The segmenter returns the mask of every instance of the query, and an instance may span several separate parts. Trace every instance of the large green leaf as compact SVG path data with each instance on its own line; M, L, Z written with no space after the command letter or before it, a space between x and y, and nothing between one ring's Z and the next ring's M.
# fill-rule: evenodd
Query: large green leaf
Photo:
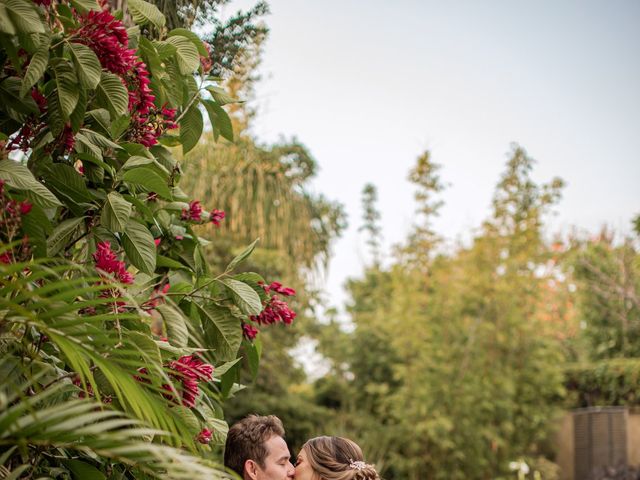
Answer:
M221 135L226 139L233 142L233 129L231 121L225 110L213 100L203 100L202 102L206 107L213 129L215 138Z
M81 215L86 208L75 209L72 207L92 202L94 199L87 187L84 179L74 168L69 165L60 163L56 163L48 166L43 173L43 177L50 189L56 193L56 196L64 201L68 207L72 208L77 215Z
M198 67L200 63L200 58L198 50L191 40L182 36L177 35L166 38L166 42L172 45L176 48L176 54L175 54L178 64L179 69L181 74L186 75L193 73Z
M56 86L58 101L64 119L68 120L75 108L78 102L79 94L76 75L70 64L66 62L60 62L54 67Z
M36 179L26 166L21 165L14 161L10 160L2 160L0 163L0 177L11 186L17 189L26 191L27 196L33 203L45 208L57 207L62 205L55 195Z
M143 0L129 0L128 3L129 10L136 24L143 25L150 22L159 29L163 28L166 20L164 16L156 6Z
M47 240L47 254L50 256L55 256L73 240L76 239L84 225L85 217L78 217L65 220L55 227L51 235Z
M217 359L223 361L227 361L235 359L242 339L242 331L239 320L233 316L228 310L217 306L213 304L209 304L205 306L195 305L200 314L207 339L212 344L207 346L214 349Z
M127 171L123 174L122 179L127 182L144 187L147 191L154 192L166 199L171 200L171 192L166 181L162 179L159 175L150 168L142 167L138 167Z
M50 35L40 34L42 35L38 35L40 42L35 52L31 58L22 83L20 94L21 96L25 96L34 84L44 75L49 59Z
M103 71L101 75L101 80L97 87L97 92L98 100L102 106L107 108L112 114L121 115L128 113L129 96L127 90L117 75Z
M169 32L168 37L178 36L182 36L190 40L196 47L200 56L208 57L209 53L204 45L203 41L200 39L196 33L190 30L183 28L175 28Z
M227 278L220 281L228 288L231 293L235 303L246 315L258 315L262 310L262 303L258 294L248 285L243 282L231 278Z
M113 191L108 194L102 211L101 220L101 224L112 232L123 232L130 218L133 205L126 200L117 192Z
M147 227L131 219L126 226L122 239L122 243L126 254L131 264L140 270L150 275L155 271L156 265L156 249L153 237Z
M183 146L183 154L185 154L196 146L202 134L203 128L203 120L201 111L195 103L189 108L180 121L180 139Z
M95 89L101 80L101 76L102 68L98 59L94 52L90 48L85 45L77 43L70 43L69 45L70 53L76 67L78 77L83 87L91 89Z
M187 347L189 336L187 321L184 317L183 313L178 309L169 304L164 304L156 306L156 308L162 317L166 326L168 339L171 344L178 347Z
M1 0L5 10L2 14L8 13L8 18L5 18L1 24L6 33L12 34L19 33L45 33L45 25L40 16L38 11L33 2L26 0Z

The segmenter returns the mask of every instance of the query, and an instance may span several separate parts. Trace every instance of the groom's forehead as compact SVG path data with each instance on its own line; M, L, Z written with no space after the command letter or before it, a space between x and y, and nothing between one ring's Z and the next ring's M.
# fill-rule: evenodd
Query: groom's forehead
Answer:
M274 435L265 442L265 446L267 451L267 456L271 457L275 457L276 461L283 458L290 458L290 453L288 447L284 439L278 435Z

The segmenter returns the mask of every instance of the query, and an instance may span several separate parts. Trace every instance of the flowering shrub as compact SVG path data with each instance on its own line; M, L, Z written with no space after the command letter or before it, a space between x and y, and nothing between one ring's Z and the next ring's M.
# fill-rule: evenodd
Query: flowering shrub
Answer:
M39 476L106 477L220 478L219 460L211 446L225 441L222 401L237 390L241 357L246 357L253 372L257 370L261 348L256 325L290 324L296 315L280 297L291 297L295 291L250 272L233 274L235 267L253 252L255 241L220 273L211 273L201 251L208 241L198 236L197 227L210 222L220 228L226 212L218 209L205 210L200 200L192 199L179 188L181 170L169 147L181 146L185 154L197 144L204 126L203 111L207 112L215 136L233 140L230 119L222 107L232 100L209 76L211 49L187 29L165 30L163 14L144 0L128 0L128 12L113 12L105 0L0 0L0 312L0 371L7 380L0 388L0 452L5 470ZM33 414L46 406L51 417ZM132 18L136 25L126 25L121 18ZM19 452L8 447L22 445Z

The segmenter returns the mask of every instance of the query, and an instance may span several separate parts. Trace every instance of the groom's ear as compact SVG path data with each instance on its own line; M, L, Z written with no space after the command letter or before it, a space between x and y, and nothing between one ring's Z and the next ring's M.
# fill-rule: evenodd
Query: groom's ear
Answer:
M244 465L245 479L257 480L258 476L258 466L256 462L253 460L249 459L247 460L246 460Z

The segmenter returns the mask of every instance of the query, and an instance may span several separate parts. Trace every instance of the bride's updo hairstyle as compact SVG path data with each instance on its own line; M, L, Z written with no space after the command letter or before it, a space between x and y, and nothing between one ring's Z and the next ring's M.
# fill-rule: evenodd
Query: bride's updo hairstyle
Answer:
M307 461L320 480L381 480L374 466L365 462L360 447L352 441L346 438L331 436L321 436L309 440L302 447L306 454Z

